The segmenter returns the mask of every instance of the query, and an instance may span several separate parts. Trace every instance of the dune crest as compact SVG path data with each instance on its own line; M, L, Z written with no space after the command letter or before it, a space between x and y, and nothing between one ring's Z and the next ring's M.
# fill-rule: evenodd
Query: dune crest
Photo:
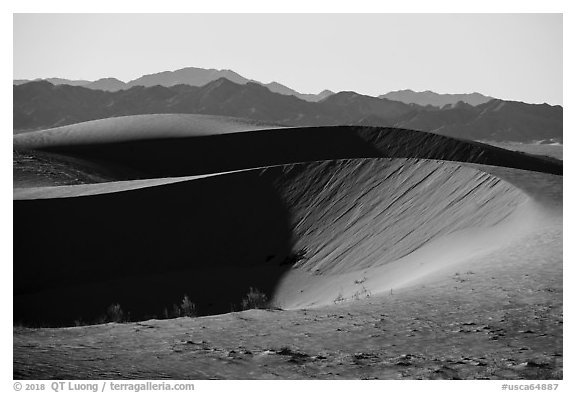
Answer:
M477 143L411 130L352 126L276 128L239 119L209 116L168 114L120 117L16 135L13 143L28 171L41 161L40 181L47 172L59 181L72 177L81 184L84 171L87 184L46 187L31 175L25 187L14 189L15 319L69 323L78 318L92 319L113 303L120 303L137 319L155 317L187 294L203 315L224 313L236 308L250 287L258 288L282 308L312 307L379 294L431 278L436 272L486 255L528 233L547 218L562 216L561 163ZM29 244L30 227L42 234ZM545 219L532 220L540 211Z
M508 221L533 198L504 180L463 164L415 159L356 159L294 164L205 176L141 181L60 187L49 189L62 191L64 198L18 200L14 207L19 219L15 226L15 239L23 239L31 224L51 223L32 249L23 241L15 241L15 254L28 264L15 267L17 316L26 319L35 315L74 318L83 313L94 314L114 300L133 308L144 298L151 296L148 313L159 313L164 305L187 293L205 314L229 312L231 303L237 302L250 285L261 288L280 306L287 308L331 304L341 292L346 297L363 288L373 294L385 291L405 276L392 272L409 256L443 241L446 248L459 244L445 240L468 231L474 235L467 240L481 237ZM59 239L66 239L66 253L62 254L57 246ZM39 252L54 263L48 267L42 265ZM65 311L63 316L48 311L53 307ZM151 277L160 292L150 292ZM487 241L472 242L470 247L485 246ZM134 317L145 315L146 310L134 310ZM365 277L370 284L356 285ZM92 304L89 310L84 309L89 299ZM107 188L104 194L97 193L99 188ZM318 292L306 291L313 286Z

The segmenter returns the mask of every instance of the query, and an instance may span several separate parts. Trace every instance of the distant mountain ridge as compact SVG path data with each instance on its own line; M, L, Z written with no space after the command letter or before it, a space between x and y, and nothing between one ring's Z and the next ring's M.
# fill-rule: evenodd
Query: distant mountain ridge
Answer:
M59 85L63 84L73 86L85 86L93 82L86 80L72 80L61 78L38 78L33 80L21 79L17 79L13 80L13 85L17 86L31 82L46 81L51 83L55 85Z
M474 106L460 102L456 105L435 111L430 110L414 112L397 120L396 126L406 128L429 131L443 135L474 140L533 142L544 140L563 142L563 108L559 106L551 106L547 104L528 104L520 102L493 99L483 104Z
M194 113L237 117L290 126L347 125L362 125L396 127L426 131L464 139L525 142L541 140L563 141L563 107L545 104L535 105L510 101L494 100L475 106L461 102L441 109L431 106L427 107L363 95L353 92L342 92L330 95L318 102L309 102L290 95L275 93L261 84L250 82L239 84L222 77L203 86L180 84L169 87L155 85L150 87L138 86L113 92L92 89L80 86L57 85L44 81L33 82L13 86L13 127L15 132L60 126L90 120L136 114L169 113Z
M97 90L112 91L118 91L126 88L126 83L115 78L103 78L82 86L84 87Z
M485 103L495 98L486 96L476 92L468 94L441 94L430 91L416 92L409 89L390 92L379 96L379 98L386 98L391 100L398 101L408 104L415 104L423 106L430 105L442 108L448 105L454 105L461 102L475 106Z
M194 86L203 86L210 82L217 80L221 78L225 78L237 84L245 84L250 81L233 71L229 70L206 69L191 67L181 69L145 75L127 83L126 87L142 86L147 87L158 85L166 87L170 87L175 85L184 84Z
M250 82L260 84L267 87L270 91L285 95L292 95L304 100L312 102L316 102L321 100L334 93L328 90L325 90L318 94L306 94L300 93L277 82L272 82L267 84L246 78L231 70L206 69L193 67L189 67L178 70L162 72L144 75L127 83L114 78L103 78L95 81L79 80L71 80L60 78L37 79L33 81L45 80L55 85L62 85L81 86L92 89L115 92L121 90L125 90L137 86L151 87L157 85L167 87L183 84L193 86L202 86L221 78L225 78L237 84L246 84ZM31 80L13 80L13 85L19 85L31 82Z

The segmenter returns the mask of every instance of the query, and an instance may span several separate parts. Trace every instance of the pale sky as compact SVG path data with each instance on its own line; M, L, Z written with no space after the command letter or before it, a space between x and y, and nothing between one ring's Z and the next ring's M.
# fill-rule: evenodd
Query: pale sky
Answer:
M317 93L324 89L336 91L352 90L362 94L377 95L398 89L431 90L441 93L469 93L475 91L498 98L537 103L562 104L562 14L14 14L14 80L54 77L95 80L104 77L114 77L126 81L148 74L191 66L233 70L245 77L266 83L276 81L303 93Z

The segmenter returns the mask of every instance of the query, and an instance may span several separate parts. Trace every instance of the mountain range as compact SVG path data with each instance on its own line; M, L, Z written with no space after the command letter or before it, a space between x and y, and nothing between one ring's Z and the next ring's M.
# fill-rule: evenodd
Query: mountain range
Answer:
M409 89L390 92L379 96L379 98L385 98L391 100L403 102L408 104L412 103L424 106L430 105L441 108L445 107L447 105L454 105L460 102L463 102L475 106L485 103L493 99L493 97L485 96L476 92L468 94L439 94L429 90L421 92L416 92Z
M269 87L254 82L236 83L224 76L200 86L181 84L178 75L169 73L173 85L168 87L157 85L159 76L146 76L137 83L147 83L149 87L139 85L116 91L109 91L65 84L53 84L47 81L36 81L13 86L13 128L15 133L30 130L54 127L95 119L137 114L158 113L192 113L231 116L257 120L287 126L354 125L386 126L421 130L464 139L525 142L546 140L562 141L562 129L563 107L544 104L532 104L494 99L476 106L461 102L440 108L429 105L425 106L363 95L353 92L341 92L329 95L314 103L294 96L271 91ZM109 84L117 83L110 79Z
M149 74L127 82L114 78L104 78L94 81L57 78L36 79L35 81L44 80L56 85L82 86L91 89L115 92L137 86L151 87L157 85L167 87L183 84L194 86L201 86L221 78L225 78L237 84L245 84L251 82L263 85L273 92L285 95L292 95L306 101L317 102L333 94L331 90L325 90L317 94L303 94L277 82L264 83L246 78L231 70L206 69L194 67L188 67L182 69ZM409 104L413 103L422 106L434 106L440 108L462 102L475 106L488 102L493 98L478 93L462 94L439 94L431 91L417 92L407 89L387 93L378 97ZM30 82L31 80L22 79L13 81L14 86Z
M57 78L36 79L35 81L45 80L55 85L62 85L81 86L96 90L101 90L115 92L121 90L125 90L137 86L151 87L157 85L167 87L183 84L193 86L201 86L221 78L225 78L237 84L246 84L250 82L260 84L266 87L271 91L279 94L295 96L303 100L314 102L318 101L334 93L329 90L325 90L318 94L303 94L281 84L276 82L272 82L267 84L246 78L231 70L206 69L193 67L188 67L182 69L145 75L141 77L128 82L124 82L115 78L103 78L95 81L79 80L72 80ZM13 85L19 85L31 82L31 80L21 79L13 81Z

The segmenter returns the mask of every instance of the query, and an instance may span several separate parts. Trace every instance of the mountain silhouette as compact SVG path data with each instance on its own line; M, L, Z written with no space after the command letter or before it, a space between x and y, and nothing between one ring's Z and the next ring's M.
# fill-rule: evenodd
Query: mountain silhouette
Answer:
M397 126L406 128L430 131L443 135L476 140L499 141L519 141L523 142L538 141L549 139L562 142L563 128L563 108L559 106L551 106L547 104L528 104L520 102L498 100L494 99L486 103L474 106L460 102L453 106L449 106L437 111L420 111L411 113L401 119L397 119Z
M510 101L494 100L475 106L461 102L439 108L430 105L426 107L363 95L353 92L342 92L330 95L318 102L309 102L290 95L277 94L259 83L249 82L240 85L223 77L202 86L183 84L167 87L156 85L148 87L138 86L116 91L96 90L80 86L54 85L46 81L39 81L13 86L13 128L15 133L31 130L55 127L90 120L128 115L162 113L190 113L229 116L262 121L269 123L290 126L349 125L391 126L427 131L463 139L523 142L545 140L562 141L562 127L563 107L544 104L536 105Z
M19 85L27 83L34 81L46 81L55 85L61 85L63 84L73 86L85 86L91 83L91 81L85 80L73 80L61 78L38 78L33 80L23 79L19 79L13 80L13 85Z
M218 79L225 78L238 84L246 84L249 80L230 70L205 69L192 67L188 67L174 71L166 71L158 73L146 75L126 83L128 87L141 86L149 87L157 85L168 87L180 84L185 84L193 86L201 86Z
M96 90L113 91L123 90L128 88L127 84L115 78L103 78L82 86L84 87Z
M383 119L395 119L414 110L411 106L395 101L368 96L349 91L333 94L321 101L321 104L335 117L341 118L347 123L351 122L354 123L358 122L358 115L362 118L369 116L376 116Z
M461 94L440 94L430 91L416 92L409 89L390 92L379 96L379 98L384 98L409 104L413 103L418 105L425 106L430 105L441 108L447 105L453 105L459 102L463 102L475 106L485 103L494 98L486 96L479 93Z
M267 87L270 91L284 95L292 95L306 101L315 102L319 101L334 93L329 90L325 90L318 94L304 94L292 89L277 82L272 82L267 84L254 80L248 79L231 70L206 69L194 67L188 67L173 71L167 71L145 75L126 83L115 78L103 78L93 82L85 80L72 80L60 78L36 79L33 81L47 81L55 85L61 85L82 86L88 88L97 90L112 91L124 90L132 87L139 86L150 87L158 85L159 86L170 87L181 84L193 86L202 86L221 78L225 78L237 84L246 84L250 82L256 83ZM13 85L19 85L31 82L32 80L23 79L13 80Z

